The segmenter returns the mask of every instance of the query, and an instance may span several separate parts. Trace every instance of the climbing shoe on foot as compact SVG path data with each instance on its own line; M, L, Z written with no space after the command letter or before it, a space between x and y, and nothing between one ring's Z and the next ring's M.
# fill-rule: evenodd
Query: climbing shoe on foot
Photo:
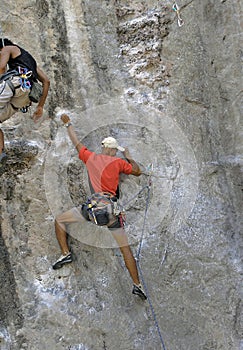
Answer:
M70 263L74 260L72 260L72 256L71 253L66 254L68 255L63 255L57 260L53 266L53 269L57 269L61 268L64 264Z
M138 286L134 284L133 287L132 293L139 296L142 300L146 300L147 298L147 297L144 291L143 290L141 285Z

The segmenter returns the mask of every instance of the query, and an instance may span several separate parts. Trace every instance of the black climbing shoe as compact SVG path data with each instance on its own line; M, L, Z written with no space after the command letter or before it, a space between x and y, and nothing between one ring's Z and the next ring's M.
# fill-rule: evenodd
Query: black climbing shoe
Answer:
M64 264L71 263L73 261L71 253L66 254L68 255L63 255L57 260L53 266L53 269L57 269L61 268Z
M139 286L138 286L134 284L133 287L132 293L139 296L142 300L146 300L147 298L147 297L140 284Z
M0 175L4 172L5 166L7 160L7 156L5 152L2 152L0 156Z

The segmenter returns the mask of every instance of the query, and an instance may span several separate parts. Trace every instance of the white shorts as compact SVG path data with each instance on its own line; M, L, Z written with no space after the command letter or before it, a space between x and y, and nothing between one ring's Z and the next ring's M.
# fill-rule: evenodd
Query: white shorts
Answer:
M0 122L2 122L8 119L14 114L21 108L29 105L30 104L29 95L29 90L25 89L24 90L20 87L17 87L20 85L19 76L14 76L11 81L15 87L16 87L14 96L13 97L13 92L12 90L6 81L3 81L0 85Z

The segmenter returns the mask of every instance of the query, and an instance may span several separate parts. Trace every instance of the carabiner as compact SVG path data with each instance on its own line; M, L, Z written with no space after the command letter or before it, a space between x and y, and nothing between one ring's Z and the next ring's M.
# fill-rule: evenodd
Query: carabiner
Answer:
M28 89L32 88L31 87L30 81L27 80L26 82L25 80L23 86L24 84L24 88Z
M184 22L180 16L178 16L178 18L177 22L179 27L183 26L184 24Z
M32 71L30 70L29 72L28 70L25 74L27 78L30 78L32 75Z
M18 69L19 73L21 78L26 79L30 78L32 75L32 71L30 70L29 72L27 68L24 68L19 66Z
M27 70L25 70L27 69L19 66L18 65L18 70L20 75L21 75L25 74Z
M177 4L175 2L172 7L172 9L176 12L180 11L179 10L179 8Z

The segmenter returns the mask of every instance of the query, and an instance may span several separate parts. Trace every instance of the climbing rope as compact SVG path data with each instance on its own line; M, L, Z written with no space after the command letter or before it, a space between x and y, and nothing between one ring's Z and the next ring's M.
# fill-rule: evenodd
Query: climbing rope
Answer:
M166 350L165 344L163 339L162 335L157 319L156 314L154 310L153 303L152 305L151 299L149 294L148 289L143 276L142 269L141 269L139 261L138 260L137 265L138 269L142 282L147 298L150 308L154 321L157 331L159 335L160 341L162 345L163 350Z
M142 231L139 243L139 246L137 251L136 258L137 262L139 262L139 258L141 250L143 238L144 238L145 224L146 224L147 214L150 198L150 192L152 183L151 178L152 173L153 169L153 165L152 163L149 167L148 172L148 177L149 175L148 182L148 183L146 187L147 189L147 195L145 209L143 224Z
M147 184L140 189L142 190L140 190L125 203L120 205L123 207L121 208L124 208L137 197L146 189L148 188L148 185Z
M140 194L145 190L147 189L147 193L146 200L144 216L142 231L136 255L136 260L137 266L145 292L153 318L159 337L163 350L166 350L165 344L162 335L156 316L156 315L150 296L148 290L147 285L144 278L140 264L140 255L142 247L142 244L144 236L146 222L148 209L150 200L150 195L152 183L151 177L153 176L153 164L150 164L145 174L148 175L148 183L127 202L124 206L128 204L129 203Z

